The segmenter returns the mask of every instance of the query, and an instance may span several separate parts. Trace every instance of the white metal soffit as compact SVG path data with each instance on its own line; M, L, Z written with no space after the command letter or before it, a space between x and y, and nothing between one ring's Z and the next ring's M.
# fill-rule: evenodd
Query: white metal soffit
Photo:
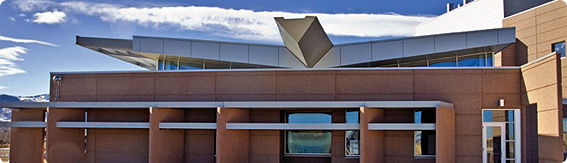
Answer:
M229 108L356 108L360 107L383 108L435 108L439 107L448 108L453 108L453 104L441 101L247 101L245 102L0 102L0 107L11 108L30 108L43 109L51 107L56 108L148 108L152 107L183 108L216 108L220 107Z

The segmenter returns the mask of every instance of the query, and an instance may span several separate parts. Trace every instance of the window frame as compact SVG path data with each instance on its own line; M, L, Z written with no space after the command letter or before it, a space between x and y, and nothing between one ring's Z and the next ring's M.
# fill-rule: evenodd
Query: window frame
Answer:
M412 143L413 145L413 151L414 159L434 159L436 158L436 154L434 155L417 155L416 152L416 144L415 142L416 138L416 134L414 134L418 131L421 131L423 133L424 130L413 130L413 138L414 138ZM417 111L421 111L427 108L423 108L421 109L413 109L413 116L414 122L412 123L418 123L416 122L415 121L415 116ZM436 109L434 108L430 108L435 112L436 112ZM437 136L435 136L436 142L437 140ZM424 122L419 122L422 123ZM437 118L436 116L435 118Z
M522 119L521 118L522 110L517 108L487 108L485 109L481 109L481 122L484 127L485 124L494 123L501 123L505 124L506 130L508 130L508 125L506 124L513 124L514 126L514 140L511 141L507 140L508 134L504 139L504 143L509 142L514 142L514 158L507 158L506 156L506 161L511 160L512 160L516 161L521 160L522 156L521 154L522 148L522 141L521 130L522 126L521 123ZM500 122L485 122L484 117L484 112L486 111L512 111L513 122L508 121ZM482 143L486 143L484 141L484 136L482 139ZM483 149L483 160L484 158L484 153L485 151Z
M296 130L282 130L284 131L284 135L283 156L286 157L331 157L332 151L332 131L330 130L319 130L322 131L331 131L331 151L328 153L288 153L287 146L287 131L298 131ZM329 113L327 114L331 115L331 124L332 122L332 111L285 111L285 115L284 120L285 123L289 123L288 118L290 113ZM316 131L320 131L318 130L313 130Z
M345 133L344 140L344 146L345 152L344 150L345 157L349 158L353 158L360 157L360 152L361 154L360 147L360 129L358 130L345 130L344 133ZM347 148L347 140L346 142L347 131L359 131L359 136L358 141L359 139L359 154L357 155L347 155L346 146ZM346 109L344 110L345 114L345 123L347 123L347 113L350 111L354 111L358 112L358 124L360 124L360 110L352 110Z
M567 146L566 146L567 144L564 143L566 142L565 139L566 141L567 131L565 129L567 118L567 117L562 117L563 128L562 131L563 148L563 152L566 153L567 153Z

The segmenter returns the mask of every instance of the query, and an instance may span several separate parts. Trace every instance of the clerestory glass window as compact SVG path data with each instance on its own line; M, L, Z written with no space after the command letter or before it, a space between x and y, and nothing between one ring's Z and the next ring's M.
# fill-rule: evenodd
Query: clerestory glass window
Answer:
M458 60L458 66L461 67L482 67L486 66L485 60L485 56L484 54L482 55L478 55L459 57Z
M164 64L163 65L164 60L158 60L158 65L157 63L158 67L157 69L159 70L163 70Z
M331 150L331 138L332 136L331 131L325 130L290 130L286 132L286 154L330 154ZM293 113L287 113L287 123L332 123L331 113L314 113L297 112Z
M177 61L166 60L165 63L164 69L167 70L178 70L178 68Z
M429 63L429 67L456 67L456 60L453 56L452 58L448 58L440 59L430 60Z

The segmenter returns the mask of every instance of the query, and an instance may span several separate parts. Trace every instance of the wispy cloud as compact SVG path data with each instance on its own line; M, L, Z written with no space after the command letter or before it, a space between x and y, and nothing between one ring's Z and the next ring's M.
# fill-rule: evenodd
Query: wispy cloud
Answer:
M23 47L17 46L13 46L15 47L11 47L0 49L0 77L7 75L12 75L27 72L17 67L17 65L13 62L16 61L23 61L23 59L19 57L20 55L25 54L27 53L27 49Z
M45 11L50 7L56 5L58 5L54 2L53 2L45 0L19 0L13 2L19 9L26 12L39 11Z
M36 40L26 39L21 39L8 37L2 36L0 34L0 40L2 41L6 41L18 43L35 43L45 45L57 47L59 46L51 43Z
M55 24L64 23L66 20L66 14L63 12L57 10L51 11L50 11L38 13L33 14L33 18L32 22L40 24Z
M0 86L0 90L9 88L10 87Z
M29 3L25 1L16 2L17 6L23 11L45 11L46 7L56 8L66 13L73 13L99 17L101 20L112 23L119 22L133 22L141 26L149 27L158 29L169 28L206 32L217 35L235 38L251 40L280 41L280 36L273 17L297 18L307 16L318 16L326 32L331 35L346 36L371 37L394 36L412 36L414 26L431 18L430 16L413 16L401 15L393 13L379 14L366 14L362 13L350 14L308 13L295 13L275 11L257 11L241 9L230 9L214 7L190 6L164 7L126 7L117 5L102 3L78 2L66 2L58 3L42 0L34 0Z

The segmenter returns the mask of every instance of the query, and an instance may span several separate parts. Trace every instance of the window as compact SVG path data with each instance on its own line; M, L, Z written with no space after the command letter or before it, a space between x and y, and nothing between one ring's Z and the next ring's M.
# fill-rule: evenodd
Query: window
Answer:
M427 130L417 130L415 131L414 132L414 155L417 156L431 156L435 155L436 148L436 132L434 129L433 131ZM419 109L414 111L414 122L417 123L435 123L436 119L435 114L435 110L433 109Z
M451 58L438 59L434 60L430 60L429 63L429 67L456 67L456 62L455 57L451 57Z
M444 54L440 56L438 54L432 55L413 57L403 58L390 60L382 62L378 62L374 63L378 67L399 67L417 67L493 67L493 53L473 53L475 54L458 55L454 54L448 55L449 54Z
M167 70L175 70L179 69L177 67L177 61L166 60L165 63L164 69Z
M565 53L565 42L563 41L564 42L560 42L552 44L552 52L560 53L561 55L561 57L565 57L566 56Z
M566 152L567 152L567 118L563 118L563 151Z
M400 67L427 67L427 61L418 61L414 62L408 62L400 63Z
M461 67L483 67L486 65L485 62L485 56L484 54L482 55L476 55L470 56L458 57L458 66Z
M487 54L486 57L486 66L489 67L493 67L494 63L493 56L492 54Z
M158 60L158 70L163 70L163 69L164 63L163 65L164 60Z
M190 65L190 63L180 62L179 65L179 69L181 70L196 69L202 69L202 67L195 67Z
M290 131L286 131L286 154L330 154L331 148L331 131L321 130L292 130ZM332 121L330 113L313 113L298 112L294 113L287 113L287 123L331 123Z
M359 156L360 154L359 147L360 134L360 130L348 130L346 131L345 132L345 155L348 156ZM359 122L359 111L347 111L346 114L346 123L354 123L358 124Z

